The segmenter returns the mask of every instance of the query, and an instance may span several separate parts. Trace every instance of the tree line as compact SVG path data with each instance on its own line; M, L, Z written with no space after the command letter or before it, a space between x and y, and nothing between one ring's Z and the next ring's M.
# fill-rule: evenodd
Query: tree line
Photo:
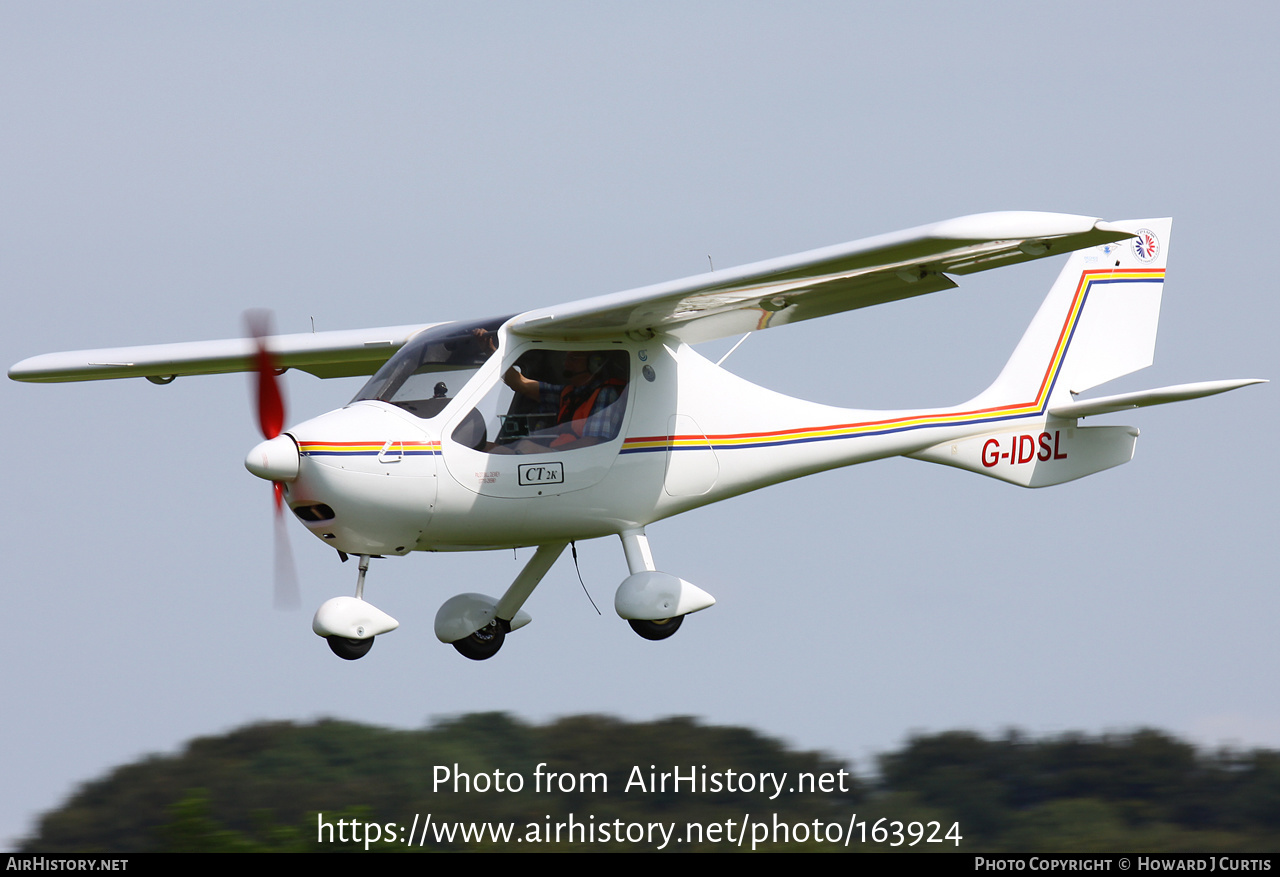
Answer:
M150 756L82 785L62 807L41 817L32 836L20 842L21 852L337 851L356 850L419 851L512 848L490 836L430 835L404 842L411 821L426 816L456 824L511 824L519 834L536 825L540 849L634 850L647 847L621 835L621 826L643 824L722 826L750 817L809 828L770 836L763 848L955 850L953 843L909 842L930 826L938 837L955 826L962 852L1273 851L1280 848L1280 753L1263 749L1207 752L1154 729L1098 736L1073 733L1036 740L1012 731L994 738L962 730L911 737L900 750L881 755L865 774L823 753L796 751L748 728L705 725L688 717L638 723L587 714L536 725L499 712L444 719L420 730L393 730L334 720L262 723L191 741L179 754ZM668 849L726 849L726 842L713 834L673 835ZM838 824L844 832L861 819L863 835L847 847L834 844L821 827ZM598 831L591 841L567 831L557 837L551 827L575 821ZM370 842L370 832L356 825L398 827Z

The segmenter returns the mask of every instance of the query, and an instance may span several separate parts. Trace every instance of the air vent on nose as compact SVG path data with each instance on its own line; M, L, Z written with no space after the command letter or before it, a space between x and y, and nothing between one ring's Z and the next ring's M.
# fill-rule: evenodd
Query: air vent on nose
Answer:
M320 503L313 503L295 506L291 509L299 519L308 523L317 523L332 520L335 516L334 510L326 504Z

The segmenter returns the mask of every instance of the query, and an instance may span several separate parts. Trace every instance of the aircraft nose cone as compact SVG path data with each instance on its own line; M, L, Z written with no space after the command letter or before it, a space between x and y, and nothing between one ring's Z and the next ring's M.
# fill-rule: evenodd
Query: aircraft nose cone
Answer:
M299 470L299 453L295 441L286 433L262 442L252 449L246 457L245 466L253 474L271 482L291 482L297 478Z

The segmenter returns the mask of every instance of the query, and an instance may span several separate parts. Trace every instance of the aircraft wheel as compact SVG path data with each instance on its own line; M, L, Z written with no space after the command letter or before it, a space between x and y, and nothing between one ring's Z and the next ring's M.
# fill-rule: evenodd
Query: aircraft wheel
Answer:
M334 635L326 637L329 646L335 655L346 660L356 660L366 655L373 645L374 637L370 637L366 639L351 639Z
M492 623L468 636L452 643L455 649L466 658L479 661L488 659L498 652L504 641L505 633L501 626Z
M629 624L636 633L647 640L656 641L665 639L673 635L680 628L684 616L676 616L671 618L656 620L645 620L629 619Z

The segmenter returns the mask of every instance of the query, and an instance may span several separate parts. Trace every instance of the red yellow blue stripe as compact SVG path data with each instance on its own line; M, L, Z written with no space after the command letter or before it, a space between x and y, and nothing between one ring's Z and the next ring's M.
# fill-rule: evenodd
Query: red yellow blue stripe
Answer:
M377 456L385 452L390 456L409 455L438 455L440 451L440 441L400 441L394 440L390 442L338 442L304 441L299 442L299 451L302 456Z
M1043 415L1092 286L1099 283L1126 282L1163 282L1164 270L1135 270L1117 271L1103 269L1083 272L1045 369L1034 396L1028 401L958 412L912 415L887 419L758 432L708 435L677 435L630 437L624 440L622 453L631 453L689 449L717 449L757 448L787 444L833 440L893 433L933 427L981 424Z

